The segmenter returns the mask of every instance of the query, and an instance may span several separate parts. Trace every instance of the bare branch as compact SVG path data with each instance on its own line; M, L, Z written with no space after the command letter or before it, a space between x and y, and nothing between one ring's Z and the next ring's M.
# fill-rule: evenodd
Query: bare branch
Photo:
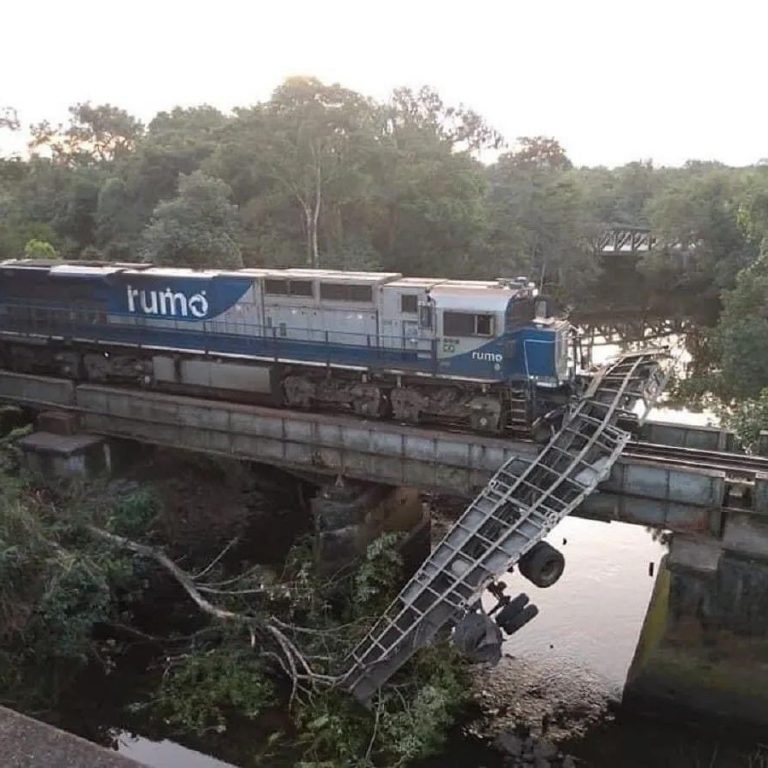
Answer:
M366 760L369 760L378 734L378 729L382 705L381 691L379 689L377 697L377 704L374 723L372 732L366 753Z
M194 581L201 578L213 568L239 540L239 537L233 538L209 564L209 565L197 574L192 577Z
M255 646L257 631L261 631L273 640L281 650L282 656L265 650L262 655L277 659L281 668L291 680L292 686L290 704L292 704L298 692L308 690L301 683L332 685L337 684L342 678L315 672L305 656L283 630L300 630L271 617L263 619L247 614L233 612L216 606L203 596L202 591L219 593L220 591L196 585L190 575L176 564L163 552L153 547L136 542L92 525L86 527L92 535L113 545L153 560L173 576L188 595L203 612L219 620L243 624L249 630L251 646ZM229 592L223 594L237 594L237 591ZM249 593L251 590L242 590L241 593Z
M204 598L193 582L189 574L180 568L164 553L152 547L138 543L119 535L111 533L95 526L89 524L88 529L91 534L115 545L154 560L171 574L203 612L220 619L228 621L251 622L253 618L217 607Z

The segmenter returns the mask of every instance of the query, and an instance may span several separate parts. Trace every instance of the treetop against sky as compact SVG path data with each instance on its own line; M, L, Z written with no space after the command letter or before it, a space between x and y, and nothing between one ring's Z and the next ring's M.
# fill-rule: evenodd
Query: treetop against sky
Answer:
M505 136L556 135L576 165L618 165L648 157L663 165L679 165L691 157L745 166L768 155L765 137L766 100L760 98L764 68L762 34L768 20L768 7L750 0L705 3L695 0L650 0L640 5L606 0L553 0L545 6L496 0L474 8L453 0L392 1L385 6L342 0L246 3L229 0L211 3L135 0L130 9L83 0L73 6L52 0L11 4L0 12L5 33L0 52L0 104L15 106L25 124L66 119L67 106L86 101L117 104L147 123L158 111L207 103L225 110L266 100L277 84L292 74L310 74L383 101L396 86L432 85L448 103L468 103ZM6 153L12 139L3 138Z

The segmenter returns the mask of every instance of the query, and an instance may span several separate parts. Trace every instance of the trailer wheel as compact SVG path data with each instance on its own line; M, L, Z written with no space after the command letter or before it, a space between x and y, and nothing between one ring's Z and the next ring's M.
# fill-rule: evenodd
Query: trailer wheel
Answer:
M515 615L509 618L501 627L507 635L512 635L528 623L538 615L539 611L536 605L532 604L528 604L523 609L518 611Z
M460 652L474 663L485 663L496 664L501 658L502 633L496 623L486 615L481 613L471 613L464 616L458 623L454 629L452 639L455 646Z
M521 593L501 608L495 617L495 621L500 627L506 631L506 627L526 606L529 602L529 597L525 593Z
M540 445L544 445L548 444L555 432L549 424L541 418L537 418L534 422L531 428L531 437L534 442Z
M565 568L565 559L559 551L545 542L540 542L520 559L518 566L520 573L539 588L546 588L551 586L559 580Z

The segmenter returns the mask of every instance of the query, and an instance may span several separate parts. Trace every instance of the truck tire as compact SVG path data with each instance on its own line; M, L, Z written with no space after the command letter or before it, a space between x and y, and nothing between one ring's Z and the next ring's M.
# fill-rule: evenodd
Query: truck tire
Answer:
M504 624L502 628L507 635L511 635L523 627L538 615L539 611L536 605L528 603L523 609L519 611Z
M495 617L495 621L503 630L507 631L507 626L526 606L529 602L529 598L525 593L521 593L501 608Z
M452 639L455 646L463 655L474 663L485 663L496 664L501 658L502 633L494 621L483 613L471 613L464 616L458 623L454 629Z
M518 564L518 568L521 574L538 587L543 588L550 587L558 581L564 570L565 560L562 554L546 542L539 542L521 558Z
M533 441L539 445L544 445L548 444L554 434L554 430L550 424L541 417L535 420L531 428L531 437Z

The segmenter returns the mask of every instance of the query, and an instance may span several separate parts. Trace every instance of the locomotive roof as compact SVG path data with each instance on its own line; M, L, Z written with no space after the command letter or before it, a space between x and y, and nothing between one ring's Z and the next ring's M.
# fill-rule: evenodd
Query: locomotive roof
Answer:
M446 281L433 287L430 291L430 295L436 302L438 306L444 309L475 312L482 310L496 312L505 312L511 300L522 298L529 298L531 294L527 288L511 288L495 282L476 281Z
M399 273L360 271L329 270L317 269L291 268L286 270L269 270L276 277L290 277L310 279L318 278L338 282L345 282L368 283L375 284L388 283L403 276Z
M424 289L434 295L446 296L450 293L473 299L487 299L498 294L500 301L507 301L515 295L529 294L525 279L483 281L477 280L453 280L435 277L404 277L401 273L297 268L282 269L266 268L248 268L237 270L195 269L184 267L162 267L145 263L85 261L63 263L57 260L27 259L12 259L0 262L0 267L11 267L47 271L53 275L109 275L118 273L137 274L171 277L189 277L212 278L218 276L285 279L318 279L341 283L360 283L398 288Z
M386 285L397 288L420 288L429 289L438 284L446 282L445 278L408 277L407 277L400 277L400 278L393 280Z

